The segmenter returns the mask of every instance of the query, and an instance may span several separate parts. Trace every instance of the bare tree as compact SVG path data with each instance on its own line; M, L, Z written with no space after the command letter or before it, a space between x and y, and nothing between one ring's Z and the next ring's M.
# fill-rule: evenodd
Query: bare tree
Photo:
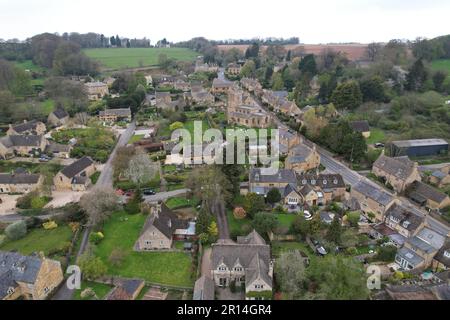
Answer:
M74 119L76 124L83 125L87 125L89 117L87 113L85 112L78 112L80 113L76 113Z
M277 276L278 282L282 291L286 293L290 299L297 299L301 297L304 293L304 284L306 280L305 259L299 251L293 251L291 252L282 253L276 262L275 267L275 271Z
M83 209L88 216L88 224L91 226L95 226L105 221L114 211L118 209L118 203L119 199L112 188L94 188L91 192L84 194L81 198L79 203L81 208Z
M366 51L367 56L371 62L375 61L379 54L382 48L381 44L377 43L369 43L366 50Z
M154 163L147 154L143 153L138 153L130 159L128 167L125 171L125 176L134 183L139 186L146 183L150 181L154 178L159 170L158 164Z

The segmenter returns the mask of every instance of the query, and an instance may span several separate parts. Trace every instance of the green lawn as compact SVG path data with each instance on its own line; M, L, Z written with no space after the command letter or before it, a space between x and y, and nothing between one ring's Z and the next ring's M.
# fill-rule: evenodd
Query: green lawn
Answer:
M15 62L15 64L16 66L25 70L28 70L36 72L41 72L45 69L33 63L32 60L25 60L21 62Z
M170 209L174 209L192 206L194 205L195 206L198 202L197 200L193 199L187 199L184 197L173 197L168 199L167 199L165 203Z
M154 66L158 65L158 58L160 54L165 54L168 58L172 58L179 61L193 61L198 54L192 50L185 48L100 48L98 49L85 49L84 52L90 57L98 61L106 68L111 69L134 68L139 67Z
M231 210L227 210L227 217L230 234L233 236L241 235L245 235L249 233L252 229L251 222L251 220L247 217L243 219L236 219L233 214Z
M188 130L191 136L192 143L196 142L197 141L202 141L202 136L205 131L210 128L207 119L206 121L205 119L201 121L202 123L202 130L200 134L196 135L194 135L194 123L195 121L199 121L201 120L192 120L188 121L184 124L184 128Z
M440 70L445 71L447 72L449 77L450 77L450 59L439 59L441 60L436 60L432 61L431 66L433 70Z
M191 258L189 254L178 252L137 252L133 251L133 246L138 238L147 217L140 214L130 215L120 212L113 214L104 227L104 232L105 238L97 247L95 252L106 264L108 268L108 274L140 278L152 282L170 285L189 286L193 286L193 279L191 276ZM123 263L119 266L112 266L109 262L109 257L113 249L121 248L125 253L125 257Z
M309 256L313 253L310 248L306 243L293 241L294 242L280 241L274 241L271 243L272 247L272 252L274 256L279 256L281 253L291 251L298 250L305 254Z
M384 141L385 143L385 134L383 130L376 128L372 128L370 132L371 133L369 138L366 139L367 144L373 144L379 142L383 143Z
M80 295L82 291L89 287L93 289L93 290L96 294L98 298L98 299L102 299L111 291L112 287L112 286L105 284L87 281L82 281L81 285L81 289L75 291L73 298L75 300L90 300L91 298L92 297L82 299Z
M129 141L128 143L131 144L139 141L143 139L144 137L144 135L133 135Z
M292 214L277 214L276 216L280 226L289 228L290 227L297 216L298 215Z
M14 241L7 241L0 249L7 251L16 250L25 255L28 255L34 252L38 252L42 251L46 255L55 250L59 249L72 240L72 232L69 226L63 225L56 228L57 229L47 230L40 228L31 230L24 238Z

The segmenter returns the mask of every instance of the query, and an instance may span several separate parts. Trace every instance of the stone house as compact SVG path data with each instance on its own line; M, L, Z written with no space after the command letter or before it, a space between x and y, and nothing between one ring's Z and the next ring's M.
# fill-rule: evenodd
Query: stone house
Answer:
M214 96L204 88L202 86L196 85L198 86L192 86L191 91L191 95L190 99L193 101L190 101L198 105L204 105L206 106L214 104L215 100Z
M131 110L130 108L119 108L117 109L108 109L99 111L99 115L98 116L100 121L108 122L109 123L113 123L118 121L122 121L131 122L132 117Z
M45 134L46 130L46 127L44 123L40 121L34 120L28 121L24 120L24 122L19 124L13 125L9 124L9 129L6 131L7 135L41 135Z
M384 215L387 209L395 202L393 196L379 187L373 185L368 182L360 181L352 186L350 195L359 205L359 207L363 213L367 214L372 213L375 215L375 220L381 223L384 219Z
M432 266L433 270L437 271L444 270L449 270L450 268L450 239L447 238L443 246L442 247L434 257L432 261Z
M15 172L13 173L0 173L0 193L27 193L35 190L41 186L43 181L43 176L36 174L32 174L24 172Z
M43 135L8 135L0 138L0 158L4 159L8 159L12 158L16 156L32 156L36 153L40 153L44 151L48 143L48 142Z
M91 82L85 83L85 87L87 92L88 99L92 101L96 101L102 99L104 96L109 94L108 84L101 82L96 81L98 82Z
M440 188L450 184L450 165L447 165L442 168L433 172L432 173L429 178L429 183L430 183Z
M241 84L243 88L250 92L252 92L259 96L263 94L263 90L262 86L257 79L247 78L242 78L240 81Z
M287 155L295 146L300 144L301 140L300 136L296 133L288 129L281 128L280 130L279 128L279 151L281 155Z
M356 132L362 133L363 137L368 138L370 137L370 129L369 124L367 120L362 120L358 121L354 121L350 122L350 127Z
M301 109L295 104L295 102L287 100L282 100L274 106L274 111L282 113L291 117L296 117L301 115L302 113Z
M195 237L195 225L187 220L182 220L163 203L159 203L151 207L151 212L135 245L135 250L138 251L161 250L168 250L172 248L173 240L181 238L188 239Z
M298 183L298 187L300 191L302 187L309 186L313 190L314 190L317 196L316 199L316 203L312 202L307 202L309 206L319 204L327 204L333 201L342 201L345 196L346 186L344 180L340 174L302 174L297 176ZM302 192L306 192L306 190Z
M89 177L96 172L96 167L94 161L90 157L84 156L84 157L67 166L57 173L53 179L55 187L57 191L65 191L69 190L76 191L85 191L91 183Z
M419 269L426 268L430 266L434 257L437 253L444 245L446 237L442 235L426 227L425 227L414 236L406 241L403 247L396 253L395 261L400 267L406 270Z
M18 299L35 300L45 300L51 292L60 285L64 278L60 262L55 260L48 259L44 257L30 256L24 256L15 252L8 252L0 251L0 299L5 300L14 300Z
M285 168L295 170L296 173L301 174L310 170L318 168L320 164L320 156L316 149L315 143L312 148L311 148L304 144L299 144L290 150L287 157L285 161Z
M450 206L450 200L449 196L442 192L436 189L431 186L419 181L415 181L408 189L406 192L409 198L420 205L432 209L442 209Z
M282 196L285 188L289 185L293 185L295 190L297 185L297 178L294 171L285 169L278 169L278 172L274 174L264 174L260 168L254 168L249 171L249 192L257 193L264 196L273 188L279 189Z
M252 106L242 105L235 108L235 111L228 112L228 124L235 124L252 128L267 128L271 127L272 123L272 119L270 115L262 109Z
M49 143L46 148L45 151L46 153L51 155L51 156L59 158L66 159L70 158L70 153L73 148L71 145L67 145L58 143L51 141L49 141Z
M389 207L385 214L385 224L389 227L397 232L405 238L409 238L416 234L424 225L424 220L425 220L423 216L413 212L413 210L406 207L397 203L395 203Z
M390 184L396 192L400 193L406 190L408 186L412 184L415 181L420 181L421 178L417 162L410 161L407 156L397 157L388 157L383 154L374 162L372 169L372 173L378 177L383 178L386 182L386 184Z
M179 90L185 92L191 91L190 90L190 84L187 82L181 79L177 79L174 83L174 89Z
M245 287L246 299L256 299L259 293L263 297L268 291L271 295L273 284L273 261L270 254L270 247L260 235L256 231L252 231L250 234L244 237L238 237L236 242L230 241L220 241L211 245L211 276L216 286L221 287L228 287L233 281L238 287L243 284Z
M215 78L213 81L211 91L211 93L216 94L224 94L228 93L230 89L234 86L234 82L223 79Z
M57 108L57 109L50 113L47 119L47 122L51 125L55 127L63 126L63 125L67 124L70 118L69 114L62 108Z
M157 91L156 93L155 91L155 96L156 106L161 108L162 107L165 105L169 105L171 102L172 101L170 92L161 92Z
M229 63L227 67L226 72L231 75L239 75L241 71L241 65L234 63Z

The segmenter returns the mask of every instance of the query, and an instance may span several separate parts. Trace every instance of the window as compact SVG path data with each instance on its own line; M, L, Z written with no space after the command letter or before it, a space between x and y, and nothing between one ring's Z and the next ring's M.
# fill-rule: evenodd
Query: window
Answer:
M259 284L255 284L254 288L255 286L255 289L263 289L264 287L264 285Z
M152 242L150 241L145 241L146 246L147 245L151 245Z
M47 287L44 288L44 293L48 294L47 293L49 292L49 288Z
M221 266L217 269L220 271L226 271L226 267L222 266Z
M7 294L10 295L14 293L15 289L13 287L9 287L7 291Z
M446 258L450 258L450 251L446 250L445 252L444 250L444 255Z
M242 267L236 267L235 266L234 271L239 272L243 271L242 270Z

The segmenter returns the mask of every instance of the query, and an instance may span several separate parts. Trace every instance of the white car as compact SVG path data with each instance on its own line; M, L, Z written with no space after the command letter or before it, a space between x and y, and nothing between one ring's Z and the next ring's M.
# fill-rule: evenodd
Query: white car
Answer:
M305 212L303 212L305 220L312 220L312 215L309 211L305 210L303 211Z

